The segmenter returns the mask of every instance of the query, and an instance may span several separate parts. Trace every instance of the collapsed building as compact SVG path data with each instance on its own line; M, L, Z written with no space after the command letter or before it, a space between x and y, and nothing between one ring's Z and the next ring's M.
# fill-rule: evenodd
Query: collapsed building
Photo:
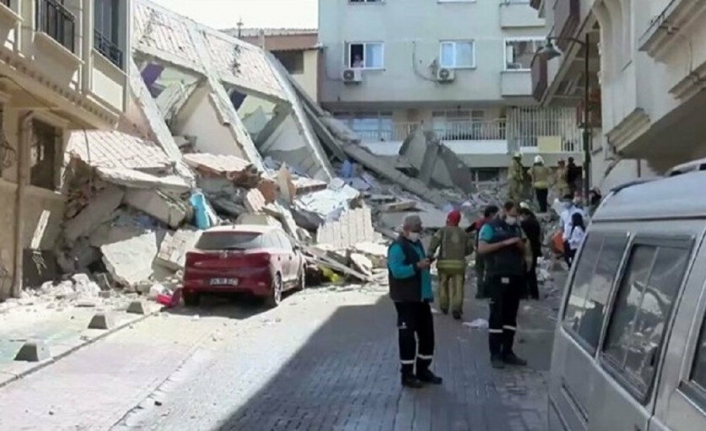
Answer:
M148 290L153 282L178 284L186 253L194 244L200 230L223 223L277 223L307 251L317 268L369 282L376 277L375 268L383 265L385 253L384 238L393 238L406 213L417 212L430 230L444 226L446 209L470 201L464 207L470 219L482 206L497 199L492 194L475 193L463 175L463 163L429 133L411 134L398 155L410 169L399 169L369 151L352 131L319 107L289 75L276 58L261 49L144 0L133 3L132 57L126 60L129 64L129 94L117 130L78 131L71 134L66 151L67 202L62 232L53 249L59 274L91 273L109 279L108 285ZM47 271L29 283L35 286L59 276ZM426 165L432 151L443 164ZM443 167L455 165L453 172Z

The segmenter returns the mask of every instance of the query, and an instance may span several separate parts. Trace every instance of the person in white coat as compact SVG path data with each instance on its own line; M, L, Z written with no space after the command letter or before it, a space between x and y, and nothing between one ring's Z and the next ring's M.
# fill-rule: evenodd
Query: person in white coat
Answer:
M579 206L580 202L580 198L573 195L567 194L562 198L563 209L560 214L560 218L562 234L562 239L564 246L564 258L566 263L570 266L570 248L569 244L570 232L572 225L573 215L579 213L585 221L586 217L586 214L583 209Z
M573 262L576 254L586 235L586 230L583 217L580 212L574 212L571 217L571 226L568 235L568 246L569 244L568 261L570 266Z

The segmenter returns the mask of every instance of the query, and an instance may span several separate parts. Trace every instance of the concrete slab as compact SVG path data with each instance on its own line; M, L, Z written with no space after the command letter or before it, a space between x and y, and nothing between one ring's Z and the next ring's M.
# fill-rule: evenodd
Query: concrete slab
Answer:
M175 271L184 268L186 256L186 253L193 248L200 235L200 231L189 228L166 233L165 237L161 244L159 251L155 259L155 263Z
M81 236L87 236L105 222L111 219L113 213L121 203L124 196L124 191L119 188L113 186L109 186L90 199L87 206L75 217L65 223L64 230L65 237L70 241L74 241Z
M154 272L153 261L157 255L162 242L166 234L163 230L136 231L130 228L113 227L113 231L124 229L129 236L125 239L110 243L100 247L103 254L103 261L116 282L125 286L133 286L144 280L148 280Z
M327 223L320 227L317 232L316 239L317 243L330 245L336 248L345 249L359 243L368 242L375 242L380 239L378 234L374 230L372 224L372 214L370 208L365 207L347 211L342 214L339 220Z
M155 218L165 224L173 228L180 226L186 217L187 212L185 206L170 199L165 195L156 190L150 190L130 189L125 193L124 202L130 206L147 214Z

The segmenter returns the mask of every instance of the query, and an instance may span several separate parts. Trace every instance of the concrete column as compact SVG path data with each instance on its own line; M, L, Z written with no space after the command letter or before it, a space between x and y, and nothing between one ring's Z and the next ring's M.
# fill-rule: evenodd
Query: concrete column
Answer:
M89 92L92 86L93 55L92 55L94 40L94 0L82 0L81 8L77 17L79 21L81 48L81 57L84 61L81 74L82 79L81 83L83 92Z
M33 112L29 111L19 116L17 171L17 184L15 205L14 258L14 279L12 289L12 297L19 297L23 287L23 252L24 208L25 204L24 193L25 187L29 180L29 163L31 143L31 123Z

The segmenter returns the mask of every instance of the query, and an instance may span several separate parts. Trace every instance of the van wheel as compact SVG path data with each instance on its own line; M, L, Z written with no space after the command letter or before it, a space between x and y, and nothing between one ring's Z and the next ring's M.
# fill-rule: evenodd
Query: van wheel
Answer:
M182 296L184 303L185 307L196 307L199 305L200 301L200 294L199 294L195 292L191 292L183 291Z
M274 277L270 293L266 300L266 305L271 308L276 308L281 302L283 289L281 276L278 272Z

